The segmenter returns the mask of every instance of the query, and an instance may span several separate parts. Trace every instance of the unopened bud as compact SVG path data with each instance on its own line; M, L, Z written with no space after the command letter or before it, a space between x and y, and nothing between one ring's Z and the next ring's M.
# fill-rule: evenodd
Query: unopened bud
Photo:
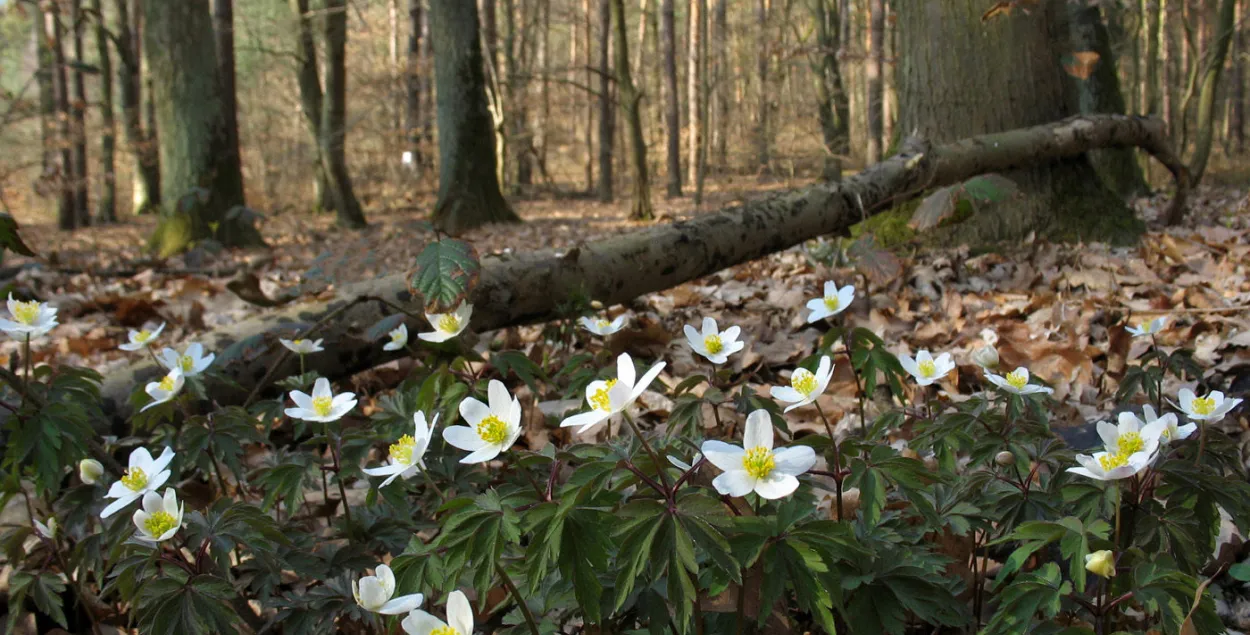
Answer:
M83 483L91 485L96 483L103 474L104 470L102 464L96 460L87 458L80 461L79 466L79 476Z
M593 300L590 304L594 310L601 310L605 307L602 302L598 300Z
M1086 570L1096 575L1106 578L1115 577L1115 560L1113 552L1109 550L1102 550L1085 555L1085 566Z
M995 463L1000 466L1007 467L1014 465L1016 462L1016 456L1012 453L1008 451L1001 451L995 455Z
M987 370L995 370L999 365L1000 360L997 350L991 345L987 345L974 350L971 355L973 362Z

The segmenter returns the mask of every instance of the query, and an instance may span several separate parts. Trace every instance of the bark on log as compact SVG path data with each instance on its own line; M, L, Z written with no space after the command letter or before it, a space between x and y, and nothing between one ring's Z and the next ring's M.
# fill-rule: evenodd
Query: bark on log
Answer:
M1141 147L1173 172L1178 186L1171 206L1183 207L1190 185L1186 169L1170 148L1162 120L1120 115L1083 115L1044 125L975 137L932 148L918 140L908 140L902 152L840 183L824 183L775 195L695 218L582 245L565 253L541 252L484 258L479 284L473 292L474 312L471 327L478 332L550 319L567 294L578 290L609 305L668 288L821 236L844 231L863 219L923 193L926 189L954 184L980 174L1078 156L1095 148ZM393 355L381 352L381 342L367 340L364 331L395 311L373 298L381 298L420 314L422 304L409 293L406 274L400 273L343 287L332 299L299 304L270 312L197 338L210 350L218 351L217 368L243 388L213 393L219 403L242 403L286 351L277 342L335 313L330 324L314 336L326 339L325 352L306 357L307 369L337 379L387 361ZM162 373L149 361L109 375L103 388L107 408L118 423L131 413L126 401L132 390ZM298 374L298 360L289 356L274 377ZM409 329L427 330L428 324L409 324Z

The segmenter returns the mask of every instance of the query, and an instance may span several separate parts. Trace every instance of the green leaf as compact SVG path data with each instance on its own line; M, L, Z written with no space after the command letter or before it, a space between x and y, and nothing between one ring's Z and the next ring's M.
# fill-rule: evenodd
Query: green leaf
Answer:
M9 213L0 213L0 248L7 249L16 253L30 257L36 257L36 253L27 246L19 235L17 222Z
M1244 582L1250 582L1250 561L1247 561L1234 565L1228 570L1228 574L1235 579Z
M1001 592L998 610L984 631L985 635L997 635L1002 634L1023 635L1035 621L1035 616L1040 613L1046 619L1053 617L1061 610L1062 599L1071 592L1071 583L1063 581L1059 567L1054 563L1047 563L1038 570L1023 575Z
M411 291L422 296L428 313L446 313L452 311L465 299L476 283L480 272L480 263L477 253L471 245L461 240L445 238L428 244L417 257L415 268L409 279L409 286Z

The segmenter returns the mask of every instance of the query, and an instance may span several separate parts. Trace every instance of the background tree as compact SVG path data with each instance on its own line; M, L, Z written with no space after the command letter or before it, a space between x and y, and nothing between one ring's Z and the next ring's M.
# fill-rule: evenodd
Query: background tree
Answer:
M884 150L883 130L884 124L883 104L885 64L885 0L868 0L870 16L870 37L869 54L865 70L867 89L867 139L866 162L875 163L881 160Z
M1205 172L1215 132L1216 102L1218 98L1220 81L1234 34L1234 20L1236 0L1220 0L1218 12L1212 16L1211 24L1212 28L1211 43L1204 56L1206 60L1202 75L1197 114L1195 146L1190 162L1189 169L1195 182L1200 181Z
M218 75L221 85L222 110L225 121L225 129L229 139L226 143L226 150L235 156L237 161L241 162L240 152L236 79L235 47L234 40L234 17L233 0L211 0L218 69Z
M1065 95L1065 73L1057 61L1066 42L1066 31L1056 31L1066 14L1065 0L1042 0L1028 13L1016 11L981 21L982 5L976 0L935 0L929 3L902 3L898 6L903 62L900 84L901 128L935 142L1029 126L1056 120L1073 113ZM1133 239L1140 230L1140 223L1119 199L1103 188L1085 157L1005 174L1019 185L1025 196L1011 209L976 214L972 220L955 226L951 238L973 242L1021 239L1031 232L1057 238L1124 241Z
M97 63L99 70L100 85L101 143L100 159L101 171L101 185L96 208L95 219L97 223L113 223L117 221L116 204L116 166L115 153L116 125L114 107L113 74L108 30L102 10L101 0L91 0L90 7L92 18L96 25Z
M308 133L315 145L316 157L313 167L315 193L318 209L326 211L336 210L336 199L332 191L322 151L322 122L323 92L321 86L318 58L309 10L309 0L288 0L296 21L295 27L296 45L295 49L297 82L301 113Z
M70 26L72 30L73 71L72 76L72 98L69 104L71 117L70 132L71 154L73 167L71 182L76 227L85 227L90 224L91 216L89 201L89 171L88 164L86 111L88 107L84 71L86 67L83 32L86 26L86 21L81 0L70 0Z
M161 204L160 162L155 127L144 128L143 103L142 46L140 34L132 25L132 20L141 17L141 11L131 9L137 7L136 0L115 0L114 44L118 55L119 66L118 80L123 133L132 158L133 168L132 212L138 215L159 208Z
M424 165L424 156L422 126L422 111L421 37L423 26L422 0L409 0L409 32L407 42L407 65L404 77L405 89L404 130L408 146L408 151L412 153L412 164L415 169Z
M53 55L53 79L55 88L57 117L59 124L60 168L58 184L58 227L63 230L72 230L79 226L75 185L76 172L73 154L73 117L71 113L70 90L64 46L64 32L63 15L58 2L49 2L44 14L47 33Z
M669 198L682 196L681 141L681 128L676 57L676 26L674 0L662 0L660 22L664 85L665 89L664 93L666 136L666 193Z
M624 112L630 140L630 162L633 181L633 198L630 217L637 220L650 220L654 218L654 212L651 204L645 141L643 134L642 96L636 88L631 77L630 68L627 29L625 18L624 0L612 0L612 18L615 25L615 56L616 74L622 111Z
M825 152L822 158L821 178L834 181L840 180L844 157L848 152L848 136L849 106L843 84L840 66L837 56L840 46L839 10L836 3L831 4L831 0L808 0L815 25L815 51L812 57L811 66L815 75L817 114Z
M600 0L598 7L600 21L598 46L599 58L598 74L599 78L599 154L599 174L597 192L598 200L602 202L611 202L614 198L614 173L613 164L615 141L615 109L613 103L612 79L610 62L611 56L611 0Z
M211 17L207 0L183 0L173 3L162 0L143 0L144 51L153 79L150 92L161 133L159 147L162 170L162 197L166 204L149 244L159 255L169 255L187 249L194 241L212 238L230 247L265 245L249 214L239 213L244 203L241 168L238 154L229 151L230 136L218 68Z
M325 87L321 112L322 120L319 142L323 167L333 202L338 224L343 227L356 228L364 227L366 222L362 209L353 189L347 166L345 152L346 136L347 80L346 57L347 25L347 0L325 0L324 30L326 59L324 83Z
M687 80L688 120L688 154L687 159L688 179L694 190L694 203L699 206L702 202L706 169L706 133L707 89L706 74L707 0L689 0L688 20L689 24Z
M495 151L492 120L487 108L482 53L479 37L476 4L461 0L430 0L431 37L435 63L440 166L438 199L433 214L434 223L446 232L457 233L492 222L514 222L519 220L502 195L495 170Z

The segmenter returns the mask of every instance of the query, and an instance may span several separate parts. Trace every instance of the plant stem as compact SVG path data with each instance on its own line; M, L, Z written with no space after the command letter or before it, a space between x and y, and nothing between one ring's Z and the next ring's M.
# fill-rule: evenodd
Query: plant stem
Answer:
M626 411L622 410L622 414L631 429L640 441L644 449L653 461L654 466L658 473L665 489L672 491L667 476L658 455L651 446L635 423L630 415Z
M495 568L502 581L514 600L518 605L529 628L531 635L539 635L539 630L535 619L527 604L521 596L518 589L499 562L495 562Z
M1114 542L1117 553L1121 551L1120 538L1121 517L1122 499L1122 492L1118 483L1114 487L1115 495L1115 513L1114 536Z
M832 444L832 451L834 462L834 474L836 501L836 508L838 515L838 521L845 520L843 509L843 503L842 482L840 460L840 451L836 437L833 428L829 422L818 401L813 402L817 409Z
M23 382L23 396L25 399L29 392L29 386L31 379L32 372L31 367L31 335L27 332L24 344L23 357L23 361L25 372Z
M349 504L341 475L341 466L339 460L339 455L338 446L341 442L341 439L335 439L333 444L329 443L329 439L326 440L331 449L333 461L333 469L336 475L336 483L340 492L341 497L346 520L349 526L353 523ZM328 433L328 424L326 424L327 430Z
M427 484L437 495L441 502L446 502L446 496L442 490L437 486L426 468L423 466L420 470Z
M1153 349L1160 372L1160 374L1157 385L1156 397L1155 402L1156 410L1161 416L1162 412L1162 400L1163 380L1166 373L1166 367L1160 350L1158 346L1156 334L1152 333L1151 336Z
M1207 422L1203 420L1198 421L1200 433L1200 443L1198 451L1195 458L1195 466L1199 465L1205 449L1205 443L1206 439L1205 434L1207 426Z

